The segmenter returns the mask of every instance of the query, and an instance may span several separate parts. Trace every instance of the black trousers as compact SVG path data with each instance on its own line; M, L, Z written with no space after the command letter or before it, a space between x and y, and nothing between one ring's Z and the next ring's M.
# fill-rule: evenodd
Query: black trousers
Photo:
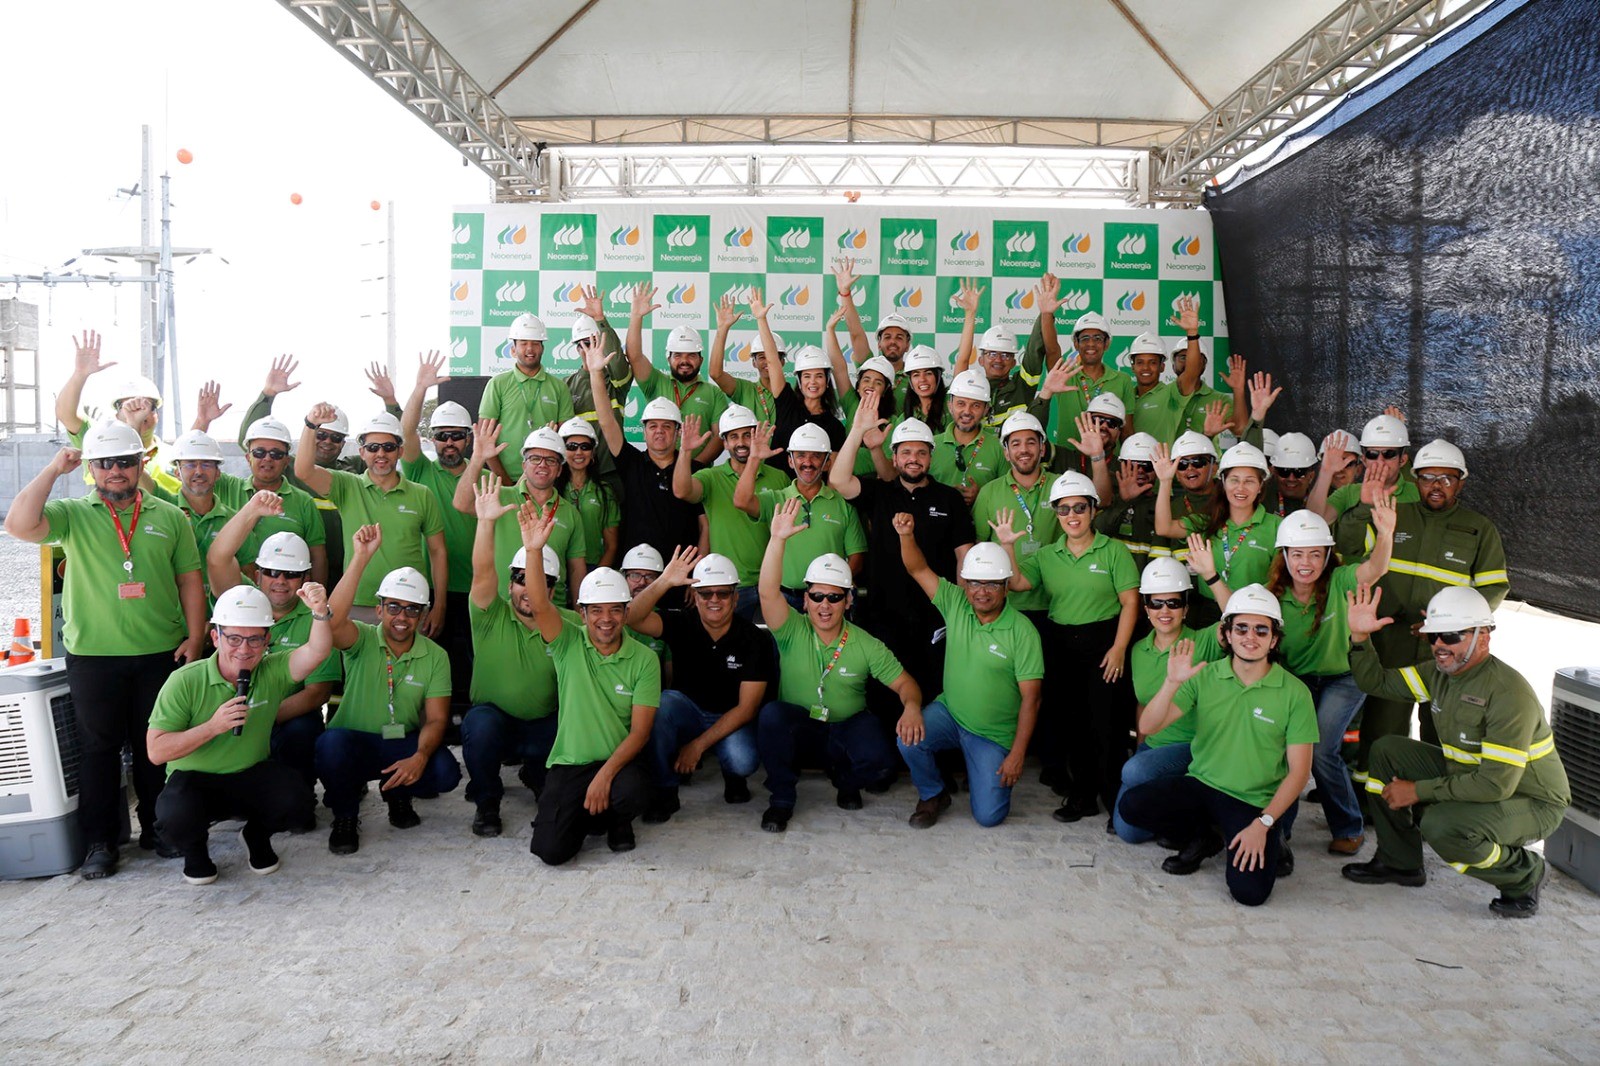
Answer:
M474 654L471 636L468 593L448 592L445 629L437 641L446 651L450 660L452 693L450 708L453 718L463 717L471 706L470 691Z
M207 840L210 824L221 819L244 817L246 834L264 838L304 823L313 815L314 792L297 771L273 761L264 761L236 773L219 774L182 770L173 770L156 803L157 826L164 842L186 855L208 855Z
M644 810L650 794L649 776L638 758L621 768L613 779L610 792L610 807L598 816L592 815L583 807L587 791L604 762L595 762L583 765L556 765L548 769L534 822L530 851L548 865L561 865L575 857L592 829L605 829L630 822Z
M1040 726L1042 763L1058 775L1070 770L1070 801L1084 809L1092 808L1097 801L1111 812L1120 788L1122 767L1133 748L1134 701L1127 671L1118 681L1106 683L1101 662L1115 640L1118 618L1071 627L1049 622L1042 636L1047 670Z
M1260 815L1262 809L1237 799L1187 774L1160 778L1132 788L1122 797L1120 814L1129 824L1184 845L1215 827L1226 847L1234 836ZM1225 850L1227 888L1237 903L1256 907L1266 902L1274 887L1278 862L1283 846L1282 830L1297 811L1297 802L1267 833L1263 865L1252 871L1243 871L1233 865L1232 856Z
M152 765L147 757L146 738L150 715L159 690L177 666L171 651L135 656L92 656L66 655L66 675L73 700L79 739L79 823L87 843L116 844L122 822L118 804L123 802L120 787L121 753L125 745L132 750L132 777L137 799L137 815L141 828L152 828L156 820L155 804L165 782L162 768Z

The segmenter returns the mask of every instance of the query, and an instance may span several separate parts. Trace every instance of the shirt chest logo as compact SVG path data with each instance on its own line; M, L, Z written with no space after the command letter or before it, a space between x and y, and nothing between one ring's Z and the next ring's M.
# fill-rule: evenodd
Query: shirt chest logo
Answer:
M1003 660L1009 659L996 643L990 643L988 646L989 653Z
M935 507L930 506L927 513L930 518L941 518L949 516L948 512L942 511Z
M168 539L168 535L163 531L150 524L146 524L143 528L143 533L163 539Z
M633 694L631 690L621 683L618 683L613 686L615 694L622 696L631 696Z
M1252 714L1255 720L1269 724L1276 724L1275 719L1269 717L1265 714L1264 709L1258 706L1253 709Z
M402 503L397 505L397 513L414 515L418 515L420 512L414 510Z
M726 656L726 669L730 670L736 670L742 668L742 664L738 660L737 656L733 655Z

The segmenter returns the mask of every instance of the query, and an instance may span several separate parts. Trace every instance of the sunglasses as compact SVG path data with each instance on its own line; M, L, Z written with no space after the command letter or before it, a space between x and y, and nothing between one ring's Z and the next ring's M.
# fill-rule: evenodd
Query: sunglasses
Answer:
M1086 514L1092 509L1093 505L1087 502L1068 503L1062 502L1054 505L1053 509L1056 514L1061 516Z
M1422 634L1430 645L1441 643L1455 645L1467 638L1467 631L1455 631L1453 632L1438 632Z
M848 594L844 592L836 592L826 593L814 591L808 591L807 596L812 602L817 603L826 602L832 604L837 604L845 600Z
M369 443L361 445L361 449L370 454L384 453L389 454L398 451L401 445L391 442L384 442L380 443Z
M406 603L390 600L384 602L383 607L384 612L392 616L404 615L411 618L419 617L425 609L425 605L412 603Z
M1271 636L1273 630L1270 625L1237 622L1232 624L1228 629L1233 633L1240 636L1246 636L1252 634L1259 638L1265 638Z
M1375 460L1391 460L1398 459L1402 454L1402 449L1362 449L1363 458L1370 461Z
M1210 457L1198 456L1176 460L1176 469L1181 471L1195 469L1200 469L1210 465L1213 461Z
M566 450L570 452L592 452L596 447L595 442L587 440L574 440L566 442Z
M1153 473L1154 469L1154 464L1150 462L1140 462L1123 460L1123 463L1131 470L1136 472Z
M257 571L261 577L277 579L291 579L304 578L309 571L277 569L258 566Z
M319 442L332 442L342 444L345 440L347 435L329 431L319 430L315 432L315 439Z
M470 438L470 433L463 431L439 431L432 434L432 439L437 442L462 442Z
M1165 597L1145 596L1145 605L1148 609L1155 610L1171 609L1175 610L1186 608L1186 597L1182 596Z
M1098 415L1091 415L1092 422L1098 426L1108 427L1114 429L1121 429L1123 425L1123 420L1112 417L1096 414Z
M282 460L288 457L288 451L281 449L270 449L257 447L250 450L250 455L257 459L269 459L275 461Z
M1279 478L1296 479L1303 478L1310 475L1315 468L1310 467L1302 468L1291 468L1273 467Z
M90 461L91 466L104 471L115 469L128 469L138 466L141 461L141 456L117 456L105 458L98 458Z
M1461 480L1460 474L1420 473L1415 476L1418 483L1425 484L1438 484L1445 487L1452 485Z
M696 590L701 599L712 600L732 599L735 595L735 590L727 588L702 588Z
M247 636L219 632L219 635L229 648L237 649L242 646L246 646L252 649L258 649L264 647L269 639L267 635L259 635Z

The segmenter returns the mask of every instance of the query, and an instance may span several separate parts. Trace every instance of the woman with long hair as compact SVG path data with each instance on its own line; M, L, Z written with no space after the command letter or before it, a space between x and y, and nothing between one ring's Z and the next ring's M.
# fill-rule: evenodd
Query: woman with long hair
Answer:
M604 479L594 476L598 438L593 426L582 417L574 417L560 426L559 433L564 441L566 461L555 483L556 491L575 507L583 524L587 544L586 561L590 570L598 566L615 567L618 552L621 509L615 493Z

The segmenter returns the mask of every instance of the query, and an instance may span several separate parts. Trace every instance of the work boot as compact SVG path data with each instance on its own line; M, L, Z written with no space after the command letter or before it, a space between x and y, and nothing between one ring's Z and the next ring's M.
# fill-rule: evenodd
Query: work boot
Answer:
M181 857L181 852L165 843L154 828L143 828L140 834L138 843L141 850L154 851L161 859L171 859Z
M1059 822L1070 824L1078 821L1085 817L1098 813L1098 802L1093 800L1083 801L1069 799L1052 813L1052 818Z
M270 834L258 831L248 824L239 833L241 841L247 849L249 867L253 873L264 876L276 872L280 866L280 860L271 845Z
M651 800L642 818L646 824L661 824L667 822L681 807L677 788L662 788L654 790Z
M478 802L471 828L473 834L480 837L498 837L502 831L502 825L499 800Z
M1334 838L1328 845L1329 854L1352 856L1358 854L1364 844L1365 839L1364 834L1358 834L1353 837Z
M1426 881L1425 869L1401 870L1390 867L1375 858L1367 862L1346 864L1341 869L1341 873L1346 879L1363 884L1395 884L1408 887L1418 887L1424 885Z
M752 797L747 780L743 777L737 775L723 772L724 786L724 799L727 804L739 804L748 803Z
M771 833L784 833L793 814L793 807L768 806L761 818L761 827L763 831Z
M355 854L359 848L359 818L355 815L344 817L334 816L328 844L330 852L341 855Z
M617 819L607 828L607 842L611 851L615 853L622 853L634 850L636 846L636 842L631 819Z
M86 880L99 879L114 875L117 871L119 856L117 848L113 845L102 843L94 843L89 846L87 853L79 868L80 876Z
M214 883L218 878L218 869L207 853L185 856L182 879L189 885L202 886Z
M1292 849L1288 843L1284 843L1281 848L1275 875L1278 878L1287 878L1293 874L1295 866L1295 858Z
M416 827L421 824L421 820L415 811L410 797L386 798L388 810L388 819L391 826L397 829L407 829Z
M1222 839L1213 831L1208 829L1187 843L1177 854L1168 857L1162 864L1163 871L1173 875L1184 876L1191 875L1199 869L1205 860L1221 852L1223 847Z
M911 827L921 829L930 828L936 824L942 812L951 806L952 800L947 790L929 799L919 800L908 822Z
M1548 863L1541 859L1541 871L1531 891L1526 895L1513 897L1503 893L1489 904L1490 911L1501 918L1530 918L1538 914L1540 891L1549 873Z
M860 790L856 788L840 788L837 793L836 803L841 810L854 811L863 809L863 800Z

